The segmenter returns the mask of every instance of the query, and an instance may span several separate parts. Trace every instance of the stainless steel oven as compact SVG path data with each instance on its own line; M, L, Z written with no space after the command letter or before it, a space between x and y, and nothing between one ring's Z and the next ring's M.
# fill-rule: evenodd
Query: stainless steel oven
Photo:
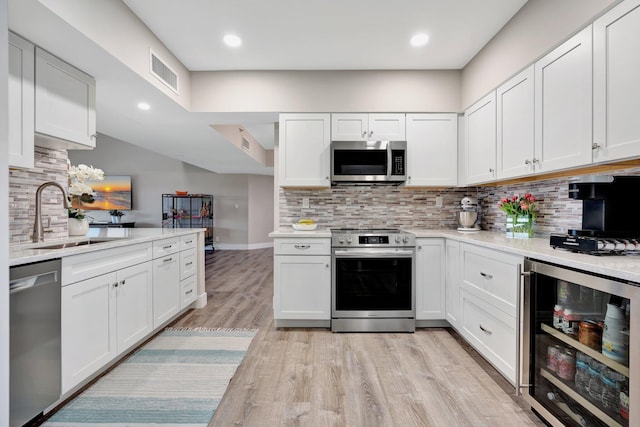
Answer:
M371 230L353 229L332 229L332 288L331 331L337 332L415 332L415 236L393 229L375 229Z

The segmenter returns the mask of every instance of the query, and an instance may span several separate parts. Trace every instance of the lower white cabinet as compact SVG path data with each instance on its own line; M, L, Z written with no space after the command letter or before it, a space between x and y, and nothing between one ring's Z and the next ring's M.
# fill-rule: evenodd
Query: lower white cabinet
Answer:
M459 273L460 259L460 244L458 241L447 239L445 245L446 270L445 277L446 320L457 330L459 327L458 321L460 317L460 277Z
M152 274L150 261L71 284L62 288L62 315L61 319L62 331L62 393L66 392L78 384L139 341L152 331L151 289Z
M465 339L499 371L510 381L515 384L517 365L516 357L518 320L517 315L517 299L521 268L524 262L524 257L461 242L459 254L459 299L460 303L457 322L458 330Z
M445 246L444 239L440 238L418 238L416 241L416 320L445 320Z
M153 265L153 324L154 328L158 327L173 317L180 309L181 294L180 289L180 253L176 253L163 256L152 261Z
M278 320L317 320L330 321L331 311L331 270L330 239L326 238L294 239L279 238L274 240L274 295L273 300L274 318L278 327Z

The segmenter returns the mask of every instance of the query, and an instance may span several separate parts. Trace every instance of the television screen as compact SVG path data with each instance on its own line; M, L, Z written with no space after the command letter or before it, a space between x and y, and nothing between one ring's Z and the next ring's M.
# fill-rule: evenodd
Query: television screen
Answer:
M103 181L87 181L94 191L94 203L82 203L82 209L89 210L132 210L132 189L130 176L105 176Z

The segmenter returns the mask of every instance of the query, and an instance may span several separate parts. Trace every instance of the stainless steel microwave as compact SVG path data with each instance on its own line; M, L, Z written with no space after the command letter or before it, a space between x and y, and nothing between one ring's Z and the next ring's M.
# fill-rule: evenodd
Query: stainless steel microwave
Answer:
M401 183L406 181L406 141L332 141L331 146L331 183Z

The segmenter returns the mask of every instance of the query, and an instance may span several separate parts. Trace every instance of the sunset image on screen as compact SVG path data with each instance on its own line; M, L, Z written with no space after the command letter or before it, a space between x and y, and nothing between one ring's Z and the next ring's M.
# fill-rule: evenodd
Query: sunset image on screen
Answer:
M103 181L93 181L89 182L95 193L93 197L96 200L92 203L84 203L82 208L88 210L131 210L131 176L105 176Z

